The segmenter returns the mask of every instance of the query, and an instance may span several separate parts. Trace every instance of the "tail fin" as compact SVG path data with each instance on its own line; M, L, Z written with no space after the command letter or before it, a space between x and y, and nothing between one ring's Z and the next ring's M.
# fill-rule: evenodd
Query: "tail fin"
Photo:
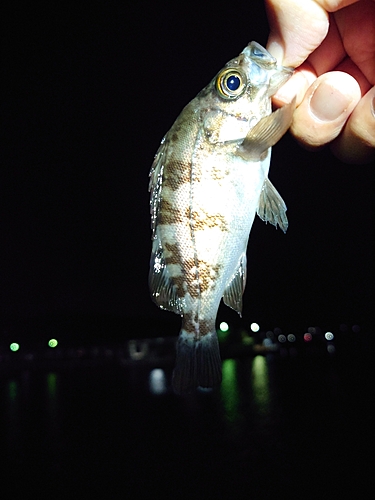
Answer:
M174 390L177 394L181 394L191 392L198 387L210 388L219 385L221 381L221 361L218 340L216 332L209 333L203 336L199 339L194 338L194 334L188 334L185 330L181 330L177 344L177 351L176 364L172 381Z

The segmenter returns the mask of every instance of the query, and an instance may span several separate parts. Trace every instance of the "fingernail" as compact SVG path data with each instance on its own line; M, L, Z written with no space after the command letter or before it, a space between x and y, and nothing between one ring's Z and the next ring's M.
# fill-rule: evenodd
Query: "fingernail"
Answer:
M282 65L283 60L284 52L283 48L280 43L275 40L273 40L268 44L267 45L267 49L270 54L274 57L279 65Z
M375 97L373 97L371 103L371 111L373 116L375 117Z
M343 94L335 87L325 82L321 82L315 90L310 100L310 108L315 117L323 121L333 121L346 111L351 102L351 98Z

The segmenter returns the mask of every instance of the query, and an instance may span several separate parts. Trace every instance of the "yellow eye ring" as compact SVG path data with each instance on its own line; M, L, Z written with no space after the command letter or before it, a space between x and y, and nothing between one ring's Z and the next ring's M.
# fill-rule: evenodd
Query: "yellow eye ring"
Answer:
M236 99L245 92L246 86L246 78L244 74L236 69L230 68L226 68L219 73L216 80L216 88L220 96L226 99Z

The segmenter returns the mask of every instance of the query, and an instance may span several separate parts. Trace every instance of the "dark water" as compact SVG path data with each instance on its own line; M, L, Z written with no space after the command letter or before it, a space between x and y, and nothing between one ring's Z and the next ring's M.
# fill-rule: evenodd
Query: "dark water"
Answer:
M150 362L126 361L114 350L108 349L104 354L106 361L94 361L82 351L74 360L51 359L47 362L2 366L1 377L1 451L4 464L1 469L2 481L12 493L12 498L27 498L46 493L52 498L97 494L101 498L224 498L322 497L370 498L373 455L372 373L369 355L363 349L339 350L334 353L293 351L223 360L223 384L217 391L202 391L183 397L176 397L169 388L174 358L166 356Z

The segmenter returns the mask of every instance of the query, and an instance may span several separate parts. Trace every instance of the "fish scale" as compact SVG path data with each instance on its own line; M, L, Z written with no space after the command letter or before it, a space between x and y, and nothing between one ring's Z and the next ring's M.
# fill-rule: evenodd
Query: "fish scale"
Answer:
M292 74L292 70L278 65L276 61L265 49L255 42L251 42L238 57L228 62L209 84L183 110L164 138L154 160L150 174L152 245L149 280L152 299L159 307L182 315L182 325L177 344L176 364L173 377L173 386L176 393L190 392L197 387L214 387L221 382L221 362L215 324L218 308L221 300L241 314L243 293L246 281L246 247L256 212L265 221L281 227L285 233L287 227L286 206L268 178L271 148L289 128L294 108L294 101L271 114L271 97Z

